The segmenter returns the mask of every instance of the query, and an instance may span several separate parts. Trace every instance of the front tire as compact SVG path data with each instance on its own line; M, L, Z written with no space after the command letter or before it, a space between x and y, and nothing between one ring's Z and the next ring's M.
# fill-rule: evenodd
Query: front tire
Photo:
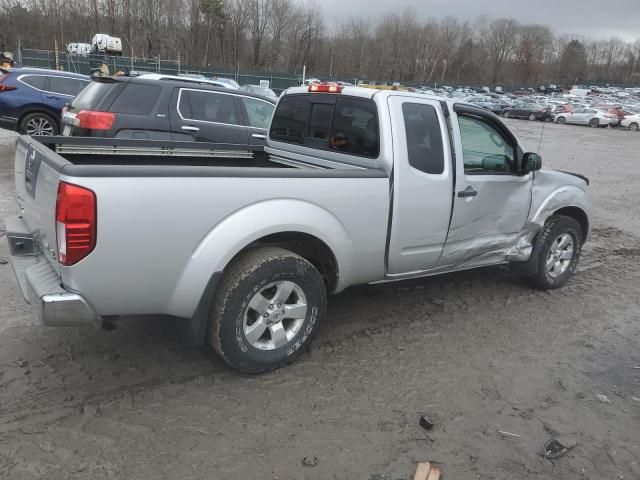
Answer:
M272 370L290 363L302 353L309 344L325 315L326 305L326 289L321 275L311 263L290 251L273 247L252 249L242 254L228 267L214 301L208 338L215 351L233 368L243 373L256 374Z
M640 131L640 126L639 124L634 122L629 125L629 129L632 131Z
M565 124L566 122L566 121L565 117L558 117L557 119L557 123L561 124Z
M506 118L510 118L511 116L510 112L511 111L507 110L503 112L503 117Z
M600 125L600 123L598 119L596 118L590 120L589 125L594 128L598 128Z
M530 121L534 121L537 120L537 116L533 113L531 113L528 118L529 118Z
M537 273L527 278L536 287L543 290L557 289L565 285L574 272L578 264L582 246L583 234L580 224L574 218L558 215L551 216L539 234L534 245L533 253L537 266Z

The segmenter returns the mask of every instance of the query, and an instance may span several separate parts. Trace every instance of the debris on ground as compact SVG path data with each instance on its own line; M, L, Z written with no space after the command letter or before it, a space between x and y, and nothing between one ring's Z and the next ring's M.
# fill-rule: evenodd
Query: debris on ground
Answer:
M8 260L7 260L4 258L0 257L0 264L8 264Z
M414 477L414 480L439 480L442 474L442 469L440 465L432 462L425 462L423 463L418 463Z
M610 399L605 395L601 394L596 394L596 397L600 402L605 403L611 403Z
M526 436L524 435L519 434L503 431L499 430L498 433L499 434L505 436L518 438L522 438Z
M319 459L317 457L309 456L303 459L302 463L304 466L313 467L317 465L319 461Z
M543 447L542 452L543 456L549 459L557 459L563 456L572 448L577 444L574 442L566 442L562 443L555 439L551 439L546 442Z
M431 430L434 426L434 424L430 417L423 415L420 419L420 423L419 421L420 426L426 430Z
M633 396L632 395L631 399L636 402L640 402L640 398Z

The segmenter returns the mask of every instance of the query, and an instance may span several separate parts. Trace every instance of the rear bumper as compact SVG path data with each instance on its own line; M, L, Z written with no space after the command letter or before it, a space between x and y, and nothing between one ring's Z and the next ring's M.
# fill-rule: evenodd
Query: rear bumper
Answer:
M5 220L9 245L11 254L10 261L24 298L30 304L36 308L40 321L47 326L83 326L97 324L99 319L95 312L84 298L77 293L66 290L62 285L59 275L45 257L39 253L35 239L28 231L23 221L18 217L10 217Z

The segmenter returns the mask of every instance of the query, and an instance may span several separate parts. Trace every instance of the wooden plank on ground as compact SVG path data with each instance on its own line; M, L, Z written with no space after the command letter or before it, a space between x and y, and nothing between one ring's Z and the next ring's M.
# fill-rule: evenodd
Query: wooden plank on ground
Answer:
M428 462L422 462L417 464L414 480L441 480L442 470L441 466Z

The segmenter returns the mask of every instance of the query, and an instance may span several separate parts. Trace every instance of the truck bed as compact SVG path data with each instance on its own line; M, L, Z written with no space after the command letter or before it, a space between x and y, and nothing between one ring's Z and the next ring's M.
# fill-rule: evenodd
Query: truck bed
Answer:
M390 205L389 175L381 169L356 167L336 163L323 165L310 156L307 160L268 154L260 147L250 151L246 147L200 144L58 137L36 139L23 135L17 142L15 170L17 198L22 210L18 231L36 238L39 258L32 259L36 263L46 259L48 274L59 277L59 283L71 293L81 293L85 302L100 315L143 314L161 313L190 318L209 279L223 268L239 250L263 238L289 232L315 237L328 245L342 265L335 289L380 278L384 275L384 256ZM94 251L73 266L61 266L56 257L56 197L60 181L90 190L97 200L97 239Z

